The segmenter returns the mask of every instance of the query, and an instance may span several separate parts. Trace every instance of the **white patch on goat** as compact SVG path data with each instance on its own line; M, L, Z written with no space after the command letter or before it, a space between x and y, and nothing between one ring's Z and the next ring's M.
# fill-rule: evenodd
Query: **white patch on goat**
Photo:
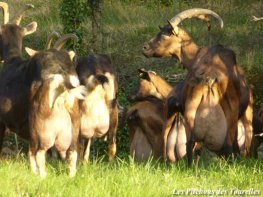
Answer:
M49 79L53 80L50 83L49 98L49 107L52 108L53 106L55 96L56 92L56 88L58 88L60 84L64 82L64 79L62 75L58 74L52 74L48 76L48 80Z
M76 98L80 100L84 100L86 95L87 95L87 90L85 86L81 85L82 86L79 86L68 91L64 93L65 101L66 103L70 108L73 107L75 99Z
M245 137L246 139L245 133L246 131L243 123L241 123L243 122L239 120L238 123L238 136L237 136L239 148L242 150L245 145Z
M114 99L115 99L115 88L114 84L115 80L115 76L107 72L105 74L106 78L107 76L108 82L109 83L104 83L103 86L104 90L105 88L106 93L106 97L108 101L110 101Z
M81 131L84 136L88 138L90 138L94 136L96 137L100 137L104 135L108 130L109 126L109 110L105 96L106 92L100 83L96 87L89 92L88 93L83 103L82 111L84 109L86 110L82 112L81 125Z
M70 177L74 177L76 174L76 170L77 172L76 168L77 160L77 152L75 151L71 152L69 154L69 175Z
M79 86L80 83L78 77L74 75L70 75L69 78L69 80L72 86L75 87Z
M84 100L86 95L87 95L87 90L85 86L83 85L81 85L77 87L72 89L69 91L71 95L72 95L77 98L81 100Z

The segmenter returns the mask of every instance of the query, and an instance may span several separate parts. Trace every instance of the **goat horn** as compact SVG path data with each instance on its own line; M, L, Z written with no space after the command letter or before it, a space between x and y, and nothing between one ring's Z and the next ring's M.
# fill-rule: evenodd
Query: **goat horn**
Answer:
M46 46L45 44L45 49L50 49L51 48L51 44L53 40L55 37L58 38L60 37L60 34L57 32L55 31L50 34L49 35L47 39Z
M67 40L72 39L76 41L78 41L78 37L74 34L65 34L65 35L59 38L55 43L53 48L57 49L58 50L59 50L63 47Z
M8 4L4 2L0 2L0 6L3 10L3 12L4 24L8 23L9 21L9 13Z
M178 14L169 21L169 22L171 25L175 30L179 28L177 27L184 19L189 18L196 17L203 20L206 19L206 15L210 15L214 17L219 20L220 24L220 27L223 28L223 21L221 17L218 14L211 10L207 9L197 8L192 8L194 9L189 9L182 12Z
M252 16L252 21L256 21L263 20L263 17L260 17Z
M23 16L24 12L29 9L34 8L34 5L30 4L26 4L24 7L19 10L15 17L12 18L14 19L10 20L17 25L19 25Z

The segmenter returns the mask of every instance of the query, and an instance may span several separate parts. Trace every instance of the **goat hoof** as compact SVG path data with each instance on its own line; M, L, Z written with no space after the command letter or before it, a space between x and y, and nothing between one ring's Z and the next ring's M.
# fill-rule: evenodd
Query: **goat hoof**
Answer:
M47 174L46 172L40 172L39 174L42 179L46 178Z
M69 173L69 177L75 177L76 173L76 170L71 170Z

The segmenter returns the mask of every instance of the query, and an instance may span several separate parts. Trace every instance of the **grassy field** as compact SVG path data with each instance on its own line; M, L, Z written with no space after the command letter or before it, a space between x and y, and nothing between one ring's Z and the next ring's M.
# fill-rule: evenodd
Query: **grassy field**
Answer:
M48 176L44 181L32 174L29 169L29 163L26 156L27 144L19 140L19 148L23 147L21 153L11 157L0 156L0 196L170 196L175 189L185 192L190 188L226 192L224 196L230 196L235 189L247 190L252 189L260 190L263 196L263 167L262 162L251 159L247 160L239 158L233 161L227 161L217 158L202 158L199 164L194 164L192 168L187 168L184 160L175 165L167 165L155 161L139 164L128 158L128 132L125 123L119 126L118 135L118 141L117 158L114 163L109 164L99 155L104 155L105 146L98 143L92 151L94 157L90 164L86 166L79 164L76 178L67 177L67 165L62 161L47 160ZM179 11L194 7L201 7L213 9L223 18L225 24L224 29L220 29L216 21L212 19L212 30L208 32L206 26L201 22L193 19L184 21L182 25L193 37L200 46L206 46L216 44L222 44L233 49L236 53L239 64L246 70L248 80L258 73L263 73L263 22L251 22L251 15L262 16L263 0L222 0L218 1L208 0L206 4L202 4L198 1L177 1L176 7L162 7L159 3L155 4L150 1L132 1L128 3L124 3L118 0L105 0L103 16L103 34L101 51L110 56L119 75L119 99L121 104L126 107L130 105L125 97L133 87L137 79L137 68L150 69L165 77L171 74L185 72L176 60L171 58L165 58L157 59L153 58L147 59L141 53L142 45L158 32L158 26L166 25L166 20L171 18ZM28 11L21 23L25 25L34 20L38 22L38 28L37 32L25 38L24 45L37 49L43 49L47 35L54 30L62 33L63 27L59 18L59 0L6 0L10 5L10 15L14 13L17 8L26 3L32 3L36 6L34 11ZM82 50L88 54L91 49L90 39L91 31L90 19L83 22L85 33ZM263 93L262 81L254 84L257 102L262 101ZM5 145L14 147L13 136L5 138Z
M0 159L0 186L1 184L0 196L123 196L171 196L176 188L178 192L194 192L196 188L199 192L224 192L225 196L236 196L231 192L252 191L262 194L263 190L262 162L254 160L247 160L239 159L232 161L227 161L218 158L208 159L203 157L198 164L194 164L192 168L186 167L186 162L182 161L175 165L167 165L153 161L149 161L145 163L137 163L130 159L122 160L117 158L114 163L109 164L102 159L95 159L85 166L79 164L78 171L75 178L69 178L67 174L67 167L64 162L51 160L48 161L48 175L46 179L42 180L30 172L27 159L22 155L18 155L17 157ZM250 195L241 195L245 197ZM208 196L206 195L197 195L200 196Z

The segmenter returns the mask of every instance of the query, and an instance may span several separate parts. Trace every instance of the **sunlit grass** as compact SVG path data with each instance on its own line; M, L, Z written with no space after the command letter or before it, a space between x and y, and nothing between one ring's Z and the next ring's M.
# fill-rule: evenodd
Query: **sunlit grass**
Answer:
M89 164L85 165L79 163L77 175L73 178L69 178L67 174L67 165L64 161L50 160L47 161L48 176L43 180L39 177L31 174L26 156L21 155L11 158L2 158L0 161L0 173L1 177L0 182L1 188L0 195L7 196L29 195L32 196L167 196L171 195L174 189L181 190L186 190L192 188L197 188L207 190L212 190L223 189L229 191L232 189L248 189L253 188L263 192L263 187L262 183L263 179L262 172L263 167L260 161L239 159L227 161L219 158L209 159L201 159L199 163L188 168L185 161L181 161L176 164L165 164L161 162L154 161L150 161L143 163L138 163L131 159L122 160L117 158L114 162L110 164L101 158L94 158Z

